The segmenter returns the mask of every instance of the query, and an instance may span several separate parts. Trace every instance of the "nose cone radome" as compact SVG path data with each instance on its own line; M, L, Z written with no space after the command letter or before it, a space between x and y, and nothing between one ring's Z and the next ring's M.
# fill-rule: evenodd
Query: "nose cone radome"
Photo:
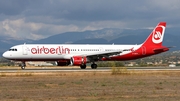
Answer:
M5 58L9 58L11 56L7 53L9 52L4 52L2 56Z

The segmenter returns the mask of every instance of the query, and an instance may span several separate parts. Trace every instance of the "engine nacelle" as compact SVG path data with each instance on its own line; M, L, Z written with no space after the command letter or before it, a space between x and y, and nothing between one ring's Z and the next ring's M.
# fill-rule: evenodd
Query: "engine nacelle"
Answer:
M68 60L58 60L57 62L56 60L56 65L59 66L66 66L70 64L70 61Z
M87 60L86 56L75 56L71 57L71 61L70 59L71 65L75 66L79 66L84 65L88 62L88 58Z

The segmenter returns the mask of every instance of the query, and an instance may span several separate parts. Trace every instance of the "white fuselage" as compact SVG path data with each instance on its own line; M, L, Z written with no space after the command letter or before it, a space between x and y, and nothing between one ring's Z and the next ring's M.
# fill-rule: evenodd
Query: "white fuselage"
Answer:
M113 45L115 44L109 45L104 45L96 44L92 45L86 44L87 45L79 44L42 44L21 44L23 45L18 45L11 47L9 51L6 51L3 55L7 58L18 60L24 59L31 60L42 60L40 59L49 60L67 59L69 59L73 56L86 56L89 54L97 54L102 52L115 51L121 51L125 49L129 49L133 48L133 50L139 49L141 45ZM121 55L122 55L130 53L132 51L125 51L120 54Z

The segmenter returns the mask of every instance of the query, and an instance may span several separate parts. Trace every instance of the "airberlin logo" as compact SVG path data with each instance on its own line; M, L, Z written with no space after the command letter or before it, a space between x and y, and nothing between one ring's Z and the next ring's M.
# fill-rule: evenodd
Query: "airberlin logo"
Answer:
M39 46L31 48L31 53L34 54L70 54L70 49L68 48L64 48L63 46L59 46L55 48L48 48L44 46L40 47L41 46Z
M162 42L163 40L163 39L165 28L164 26L158 26L158 28L157 26L153 32L152 41L156 44L158 44Z

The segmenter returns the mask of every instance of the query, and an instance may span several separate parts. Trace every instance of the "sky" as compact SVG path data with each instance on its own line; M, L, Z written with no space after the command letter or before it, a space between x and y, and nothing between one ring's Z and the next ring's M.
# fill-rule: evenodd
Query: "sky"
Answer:
M154 28L158 22L163 21L167 21L167 27L180 27L180 0L0 0L0 36L4 36L13 38L18 39L29 39L36 40L48 37L54 35L66 32L80 32L88 30L99 30L105 28L135 29L144 28Z

